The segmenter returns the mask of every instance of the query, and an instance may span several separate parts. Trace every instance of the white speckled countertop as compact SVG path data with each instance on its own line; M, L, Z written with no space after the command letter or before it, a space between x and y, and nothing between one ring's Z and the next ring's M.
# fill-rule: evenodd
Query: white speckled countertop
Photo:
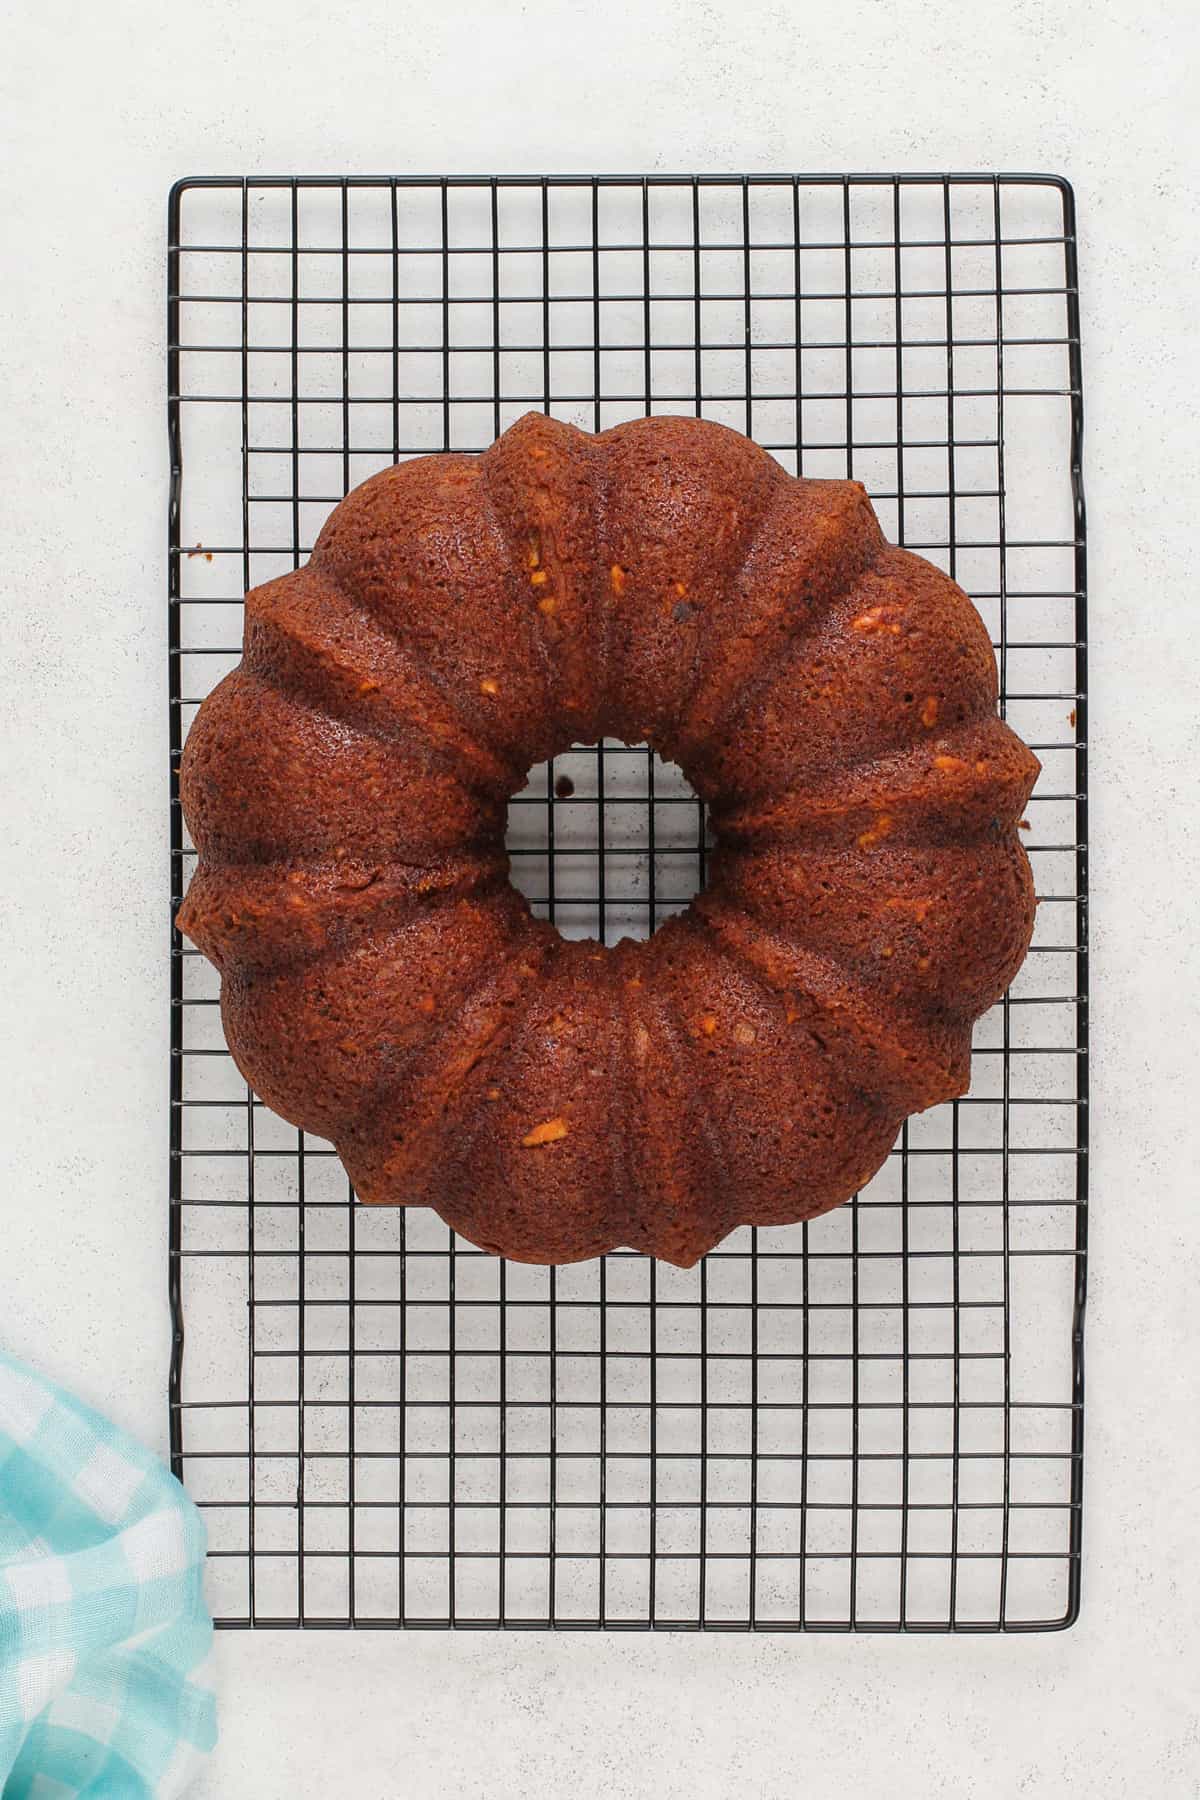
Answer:
M617 0L601 9L558 0L438 9L362 0L351 27L303 0L231 0L167 9L132 0L85 11L50 0L10 14L0 100L8 157L0 201L0 446L7 510L0 584L4 666L0 871L6 1028L0 1046L0 1315L5 1341L160 1448L165 1446L166 957L165 438L162 374L165 191L180 173L625 169L1049 168L1073 178L1079 205L1092 586L1093 1196L1084 1587L1082 1621L1066 1635L993 1639L223 1633L217 1646L224 1737L201 1792L227 1800L480 1796L842 1796L1191 1796L1200 1793L1198 1554L1196 1087L1177 1053L1200 1027L1194 984L1200 881L1194 782L1200 736L1188 665L1195 583L1196 196L1195 27L1187 1L919 0L807 8L774 0Z

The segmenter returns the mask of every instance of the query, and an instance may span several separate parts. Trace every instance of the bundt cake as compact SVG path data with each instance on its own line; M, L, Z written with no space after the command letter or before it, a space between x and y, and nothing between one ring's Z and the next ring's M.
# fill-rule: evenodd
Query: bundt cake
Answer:
M564 1263L627 1245L687 1267L736 1226L806 1220L844 1201L882 1165L904 1118L968 1087L972 1023L1008 985L1029 947L1035 909L1030 869L1015 830L1040 765L997 715L997 672L988 633L964 592L926 560L888 545L858 482L793 478L755 443L719 425L681 417L640 419L595 436L530 413L477 458L453 453L415 459L364 481L330 515L307 565L247 595L243 660L202 705L184 750L180 795L200 860L177 923L220 970L227 1042L246 1080L284 1119L333 1141L362 1201L429 1205L475 1245L525 1262ZM680 766L709 809L717 845L705 891L646 942L565 942L508 883L505 806L535 762L600 738L646 743Z

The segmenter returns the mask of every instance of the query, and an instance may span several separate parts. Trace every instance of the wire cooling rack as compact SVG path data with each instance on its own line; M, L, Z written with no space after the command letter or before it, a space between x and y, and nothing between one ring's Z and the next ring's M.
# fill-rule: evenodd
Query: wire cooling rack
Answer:
M169 204L170 640L172 912L194 864L173 786L180 748L198 701L238 659L244 589L301 563L327 513L348 489L389 462L444 448L478 451L531 406L594 430L649 412L701 413L752 435L794 472L864 480L890 535L942 565L971 592L994 634L1007 715L1044 762L1026 835L1041 900L1034 948L1011 993L978 1027L970 1094L910 1121L886 1166L852 1204L807 1226L739 1231L689 1273L627 1253L556 1271L500 1263L458 1240L427 1210L357 1209L330 1146L282 1124L241 1083L221 1037L214 971L174 934L171 947L170 1420L172 1460L209 1522L212 1604L221 1625L668 1627L926 1630L1051 1630L1075 1618L1079 1591L1086 1148L1085 576L1079 335L1072 191L1052 176L951 175L184 180ZM607 742L538 768L509 812L514 878L566 935L645 935L703 882L705 819L679 774L642 750Z

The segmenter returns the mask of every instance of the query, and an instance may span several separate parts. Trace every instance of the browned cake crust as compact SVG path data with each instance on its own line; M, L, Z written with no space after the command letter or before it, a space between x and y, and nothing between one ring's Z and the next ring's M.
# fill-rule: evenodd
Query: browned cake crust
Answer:
M687 1267L736 1226L808 1219L844 1201L880 1167L904 1117L966 1090L973 1022L1012 981L1032 938L1035 896L1017 825L1040 765L997 715L997 672L988 634L966 595L933 565L885 543L863 487L853 482L796 480L747 438L685 417L637 420L595 437L530 413L480 457L430 456L386 470L357 488L331 515L306 567L247 595L244 660L202 706L183 753L181 800L200 861L177 923L221 971L225 1035L245 1079L286 1120L333 1140L362 1201L429 1205L473 1243L527 1262L570 1262L625 1244ZM533 917L507 880L506 803L535 761L604 736L649 743L680 766L710 808L718 843L705 893L645 944L568 943Z

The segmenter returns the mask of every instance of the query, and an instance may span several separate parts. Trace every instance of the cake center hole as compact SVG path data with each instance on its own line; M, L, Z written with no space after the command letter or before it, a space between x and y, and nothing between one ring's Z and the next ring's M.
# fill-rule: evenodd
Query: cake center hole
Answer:
M525 788L509 802L506 841L514 884L529 900L535 915L551 920L565 939L594 938L612 945L622 938L646 939L670 915L682 911L706 881L706 856L712 844L705 809L678 766L665 761L645 745L631 746L609 739L602 744L576 747L531 770Z

